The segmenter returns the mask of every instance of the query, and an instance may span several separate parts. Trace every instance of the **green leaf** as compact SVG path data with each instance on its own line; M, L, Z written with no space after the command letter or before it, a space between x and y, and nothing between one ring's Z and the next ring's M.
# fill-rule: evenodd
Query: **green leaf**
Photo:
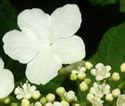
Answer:
M121 63L125 62L125 23L121 24L118 26L112 28L107 31L104 35L103 39L102 39L99 47L96 54L94 55L96 56L94 56L89 60L96 64L97 63L102 62L102 63L111 65L113 70L111 71L119 71L120 69L120 67Z
M94 5L102 5L103 6L111 4L118 3L120 1L118 0L90 0L90 2Z
M120 0L120 12L123 12L121 13L125 12L125 0Z

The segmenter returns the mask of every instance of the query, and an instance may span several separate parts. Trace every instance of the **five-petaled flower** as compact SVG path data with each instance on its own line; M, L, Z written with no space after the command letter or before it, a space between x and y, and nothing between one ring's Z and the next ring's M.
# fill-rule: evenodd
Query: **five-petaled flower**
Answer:
M18 17L18 25L20 29L20 31L18 30L14 30L7 32L3 38L4 46L5 53L7 54L14 59L17 60L22 63L27 64L26 73L26 75L29 81L36 84L45 84L53 78L58 75L58 71L62 66L62 64L70 64L78 61L83 59L85 56L85 48L84 43L82 39L76 35L73 35L76 33L80 26L82 21L81 18L81 14L77 5L73 4L68 4L64 6L57 9L50 15L49 15L45 13L40 9L35 8L33 9L27 9L20 13Z
M13 75L11 71L7 69L4 69L4 63L2 59L0 57L0 99L3 98L7 97L13 90L14 88L14 79Z

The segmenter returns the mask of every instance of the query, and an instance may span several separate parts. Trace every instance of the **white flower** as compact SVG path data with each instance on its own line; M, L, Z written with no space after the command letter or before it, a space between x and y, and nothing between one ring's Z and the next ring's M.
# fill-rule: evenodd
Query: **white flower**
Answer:
M13 91L14 87L14 79L13 75L11 71L7 69L4 69L4 63L0 57L0 99L6 97Z
M117 101L117 106L125 106L125 94L121 94L123 95L118 96Z
M96 81L93 85L93 87L91 87L90 92L91 93L97 97L102 98L104 95L109 93L110 91L110 86L108 84L104 83L100 84L101 83L96 83Z
M7 54L14 59L19 61L22 63L27 64L26 75L29 81L36 84L45 84L53 78L58 75L58 71L62 66L62 64L69 64L82 60L85 56L85 49L83 40L75 34L79 28L81 24L81 14L77 5L72 4L68 4L64 6L57 9L50 15L47 14L43 11L39 9L33 8L35 9L29 9L25 10L19 14L18 19L18 25L21 31L15 30L14 30L7 32L3 38L4 46L5 53Z
M45 106L63 106L60 102L56 102L56 100L53 104L48 102Z
M106 78L110 77L111 73L110 75L111 66L107 66L109 65L105 66L101 63L99 63L94 67L97 69L92 69L91 72L92 75L95 76L96 76L96 80L99 81L100 81Z
M19 85L15 90L15 94L17 99L22 99L22 98L26 99L30 99L35 91L37 91L35 86L32 86L27 82L25 83L20 87Z
M87 96L87 100L91 102L92 104L92 106L103 106L103 101L98 97L97 97L90 93L88 93Z

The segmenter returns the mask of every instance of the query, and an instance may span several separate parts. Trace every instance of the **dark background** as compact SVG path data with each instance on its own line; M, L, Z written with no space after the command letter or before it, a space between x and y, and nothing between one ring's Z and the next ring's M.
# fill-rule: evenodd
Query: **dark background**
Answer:
M101 39L106 31L113 26L116 26L125 21L125 15L119 11L119 5L118 3L110 5L103 6L103 7L100 5L95 6L88 1L90 0L0 0L0 57L1 55L5 63L5 68L7 68L11 70L15 76L15 78L18 82L19 81L25 76L25 71L26 65L21 64L17 61L13 60L7 56L4 52L3 47L2 38L7 31L17 28L17 22L16 24L18 14L25 9L30 8L40 8L45 11L45 12L50 14L51 13L57 8L64 5L69 3L73 4L77 4L79 6L82 16L82 23L81 27L77 33L77 35L81 36L83 39L85 43L86 47L86 58L84 59L88 59L91 57L95 54L101 40ZM10 7L12 7L11 10L10 9L9 11Z

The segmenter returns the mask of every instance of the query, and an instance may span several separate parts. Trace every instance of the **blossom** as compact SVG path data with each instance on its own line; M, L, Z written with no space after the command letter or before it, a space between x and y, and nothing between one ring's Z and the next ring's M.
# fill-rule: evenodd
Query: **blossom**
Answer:
M103 106L103 102L105 101L103 101L98 97L97 97L90 93L88 93L87 96L87 100L92 103L92 106Z
M117 106L125 106L125 94L121 94L123 95L119 95L117 99Z
M68 4L64 6L57 9L50 15L49 15L45 13L40 9L35 8L33 9L27 9L22 12L18 15L18 25L20 29L20 31L18 30L14 30L7 32L3 38L4 46L4 50L7 55L16 60L17 60L22 63L27 64L26 72L26 76L30 82L37 84L45 84L48 82L58 74L58 70L62 67L62 64L69 64L82 60L85 56L85 48L84 43L82 39L76 35L73 35L76 33L80 26L82 21L81 18L81 14L77 5L73 4Z
M96 80L99 81L100 81L106 78L110 77L110 75L111 75L109 71L111 70L111 66L107 65L108 66L104 66L102 63L98 63L95 67L97 69L92 69L91 72L92 75L96 76Z
M14 79L13 75L11 71L7 69L4 69L4 63L0 57L0 99L6 97L13 91L14 87Z
M54 103L49 102L44 106L63 106L62 103L55 101Z
M110 86L108 84L104 83L101 84L99 83L94 82L93 87L91 87L90 92L91 93L97 97L102 98L104 95L109 93L110 91Z
M23 99L21 98L26 99L30 99L33 95L33 93L37 91L36 88L36 86L32 85L32 86L27 82L25 83L20 87L19 85L15 90L15 94L17 99Z

